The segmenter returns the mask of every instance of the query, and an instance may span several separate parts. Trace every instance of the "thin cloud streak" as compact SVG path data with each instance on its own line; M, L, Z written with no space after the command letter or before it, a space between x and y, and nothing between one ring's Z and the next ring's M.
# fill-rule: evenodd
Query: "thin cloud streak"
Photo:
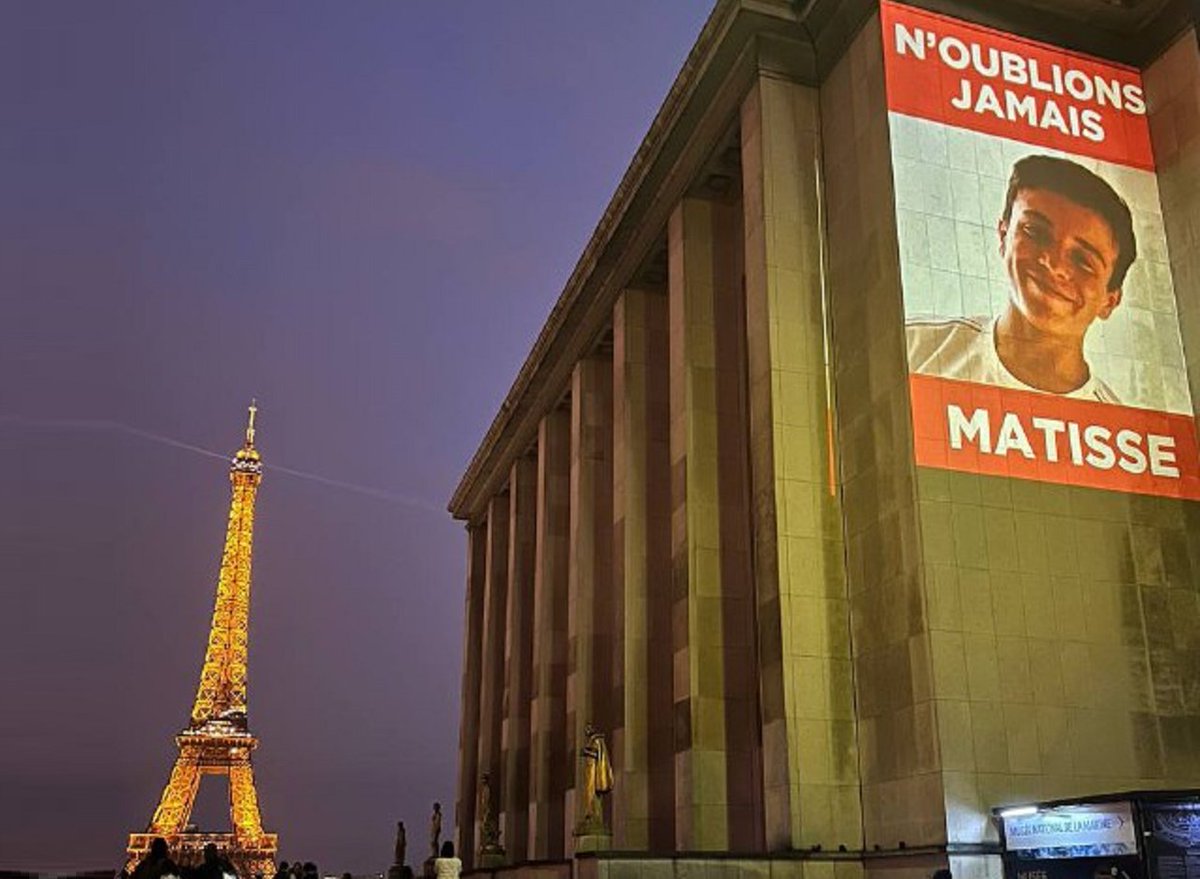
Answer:
M49 429L117 432L224 461L228 461L230 456L167 436L138 428L124 423L106 419L49 419L0 414L0 422L39 429ZM444 508L425 499L410 495L344 481L319 474L275 464L263 464L264 470L276 472L374 498L380 500L440 515L445 513Z

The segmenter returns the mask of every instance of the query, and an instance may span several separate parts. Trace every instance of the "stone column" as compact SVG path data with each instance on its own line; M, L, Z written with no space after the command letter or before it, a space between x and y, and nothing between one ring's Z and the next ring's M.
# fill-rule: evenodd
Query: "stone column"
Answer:
M482 629L486 560L486 523L473 523L468 525L468 556L467 583L464 622L463 675L460 723L459 758L460 774L457 787L456 822L458 833L457 843L465 864L472 863L469 859L474 848L475 801L478 770L478 750Z
M669 590L660 587L669 582L670 482L666 297L662 292L626 290L614 308L613 403L613 511L614 587L622 596L615 686L621 697L621 721L613 734L612 747L617 778L613 798L614 845L618 850L673 851L673 748Z
M755 583L751 555L751 537L746 325L744 280L744 246L740 200L717 201L713 210L714 350L717 450L717 488L720 550L722 635L721 642L724 695L729 850L741 853L764 850L762 763L759 723L759 681L755 621Z
M819 105L815 89L762 76L741 108L752 463L758 553L756 563L763 691L762 715L767 839L771 849L861 845L856 733L840 503L834 462L832 378L823 293L821 196L817 172L821 153Z
M959 775L958 782L948 776L972 741L968 701L935 711L932 655L962 656L961 635L949 635L935 651L926 614L936 601L947 601L958 580L947 577L945 599L929 594L930 570L923 558L926 537L945 535L940 522L918 522L921 509L940 510L942 505L917 504L918 482L914 463L897 227L880 21L867 21L819 88L828 299L834 369L836 461L843 511L847 590L853 635L854 712L859 760L853 761L848 730L823 746L837 770L828 777L841 804L845 780L860 774L859 799L836 807L843 818L832 818L834 829L849 838L860 807L863 845L888 848L946 842L945 784L974 786L973 773ZM829 730L846 730L843 694L850 685L840 662L830 662L833 686L825 710L840 723ZM831 556L800 555L820 565L808 577L833 588L837 574ZM806 818L799 829L793 824L795 846L822 835ZM806 617L794 614L797 643L820 644L821 635L799 628ZM792 769L793 792L817 780L800 766ZM938 745L941 724L953 725L944 755ZM795 125L796 150L804 149L806 126ZM817 664L823 657L805 653L797 667ZM810 547L831 550L832 531ZM828 638L828 658L840 650L836 639ZM804 398L816 408L819 397L812 391ZM960 798L965 805L975 798L975 790ZM812 511L824 522L824 504ZM841 628L825 632L841 638ZM986 588L989 576L975 579Z
M504 682L505 611L507 604L508 581L509 495L505 493L492 498L488 504L485 573L479 702L478 774L490 773L493 814L498 814L500 806L497 795L500 790L502 766L500 756L502 699ZM481 816L477 802L475 841L479 845ZM478 777L475 783L478 790Z
M529 832L530 728L536 520L537 462L533 456L519 458L512 466L509 483L510 511L509 515L508 590L506 614L505 673L502 742L502 838L511 862L517 863L526 859Z
M529 859L561 859L564 855L564 800L570 769L566 728L567 632L567 581L570 480L570 415L565 407L546 414L539 427L537 456L536 537L533 608L534 620L532 643L533 676L530 783L531 795L528 855Z
M1188 381L1194 409L1200 405L1200 275L1200 44L1191 35L1183 35L1143 72L1170 268L1174 283ZM1194 562L1188 565L1186 552L1166 547L1182 547L1182 531L1147 535L1145 528L1135 531L1135 557L1140 559L1159 551L1174 558L1163 565L1163 575L1140 576L1138 590L1149 632L1146 639L1151 689L1161 694L1170 680L1176 692L1195 692L1196 664L1185 656L1181 645L1194 643L1187 633L1195 631L1195 614L1178 612L1178 608L1194 606L1185 591L1195 583ZM1198 702L1156 696L1160 745L1159 773L1173 787L1183 787L1200 772L1200 763L1192 740L1177 731L1184 726L1197 727ZM1139 738L1139 763L1151 765L1140 772L1143 777L1152 775L1154 750L1143 730ZM1186 504L1185 528L1192 546L1196 547L1197 504ZM1139 250L1154 252L1154 244L1139 243ZM1194 5L1200 35L1200 1Z
M580 818L583 763L578 757L585 727L589 722L605 733L611 732L612 670L611 648L612 632L612 370L610 358L592 355L576 364L572 378L571 442L570 534L568 572L568 625L571 662L567 687L567 726L569 754L575 765L574 788L566 809L567 826L573 830Z
M675 743L675 842L680 850L726 850L728 843L725 706L725 685L722 649L722 606L717 459L717 410L714 343L714 203L687 198L672 212L668 227L669 266L670 432L672 523L671 546L673 617L673 676Z
M1144 72L1150 123L1172 275L1174 280L1189 380L1194 406L1200 403L1200 303L1191 292L1200 289L1200 234L1195 219L1200 211L1200 128L1195 121L1200 114L1200 57L1195 40L1179 39Z

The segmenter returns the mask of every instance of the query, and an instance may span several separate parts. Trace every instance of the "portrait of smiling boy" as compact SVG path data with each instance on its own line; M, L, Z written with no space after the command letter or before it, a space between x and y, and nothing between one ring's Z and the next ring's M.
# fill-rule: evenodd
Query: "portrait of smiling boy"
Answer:
M1120 305L1125 278L1138 253L1130 209L1118 193L1102 178L1072 160L1037 154L1016 161L1010 175L1004 206L997 224L998 250L1008 287L1006 303L996 317L914 318L907 323L908 364L913 372L1112 403L1120 402L1110 387L1094 373L1084 354L1085 335L1096 320L1107 320Z

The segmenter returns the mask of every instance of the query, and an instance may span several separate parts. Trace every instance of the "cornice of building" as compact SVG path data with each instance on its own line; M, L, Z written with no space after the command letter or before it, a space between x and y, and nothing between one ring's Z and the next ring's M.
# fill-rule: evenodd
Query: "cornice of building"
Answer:
M720 0L710 15L624 175L492 423L447 506L456 518L471 520L481 515L487 498L496 491L511 460L523 449L512 450L513 445L527 445L536 433L536 422L554 403L541 410L532 405L535 390L545 391L553 378L548 374L577 347L587 316L603 298L611 309L611 297L601 297L603 282L608 279L618 249L627 244L629 219L650 189L658 190L656 178L664 177L704 110L695 104L704 85L712 89L734 68L757 33L795 29L797 13L794 4L785 0ZM565 384L553 387L554 397L561 396Z

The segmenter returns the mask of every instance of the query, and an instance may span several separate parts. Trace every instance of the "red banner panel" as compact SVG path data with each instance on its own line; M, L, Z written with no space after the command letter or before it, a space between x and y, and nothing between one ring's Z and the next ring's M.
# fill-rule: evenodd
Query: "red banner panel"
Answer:
M1151 495L1200 500L1200 463L1197 459L1196 427L1189 416L948 379L930 375L910 375L916 464L922 466Z
M899 113L1149 171L1154 165L1141 77L1136 70L885 0L881 5L889 109Z
M1140 71L897 3L880 0L903 301L918 465L1117 491L1200 500L1200 457L1162 216Z

